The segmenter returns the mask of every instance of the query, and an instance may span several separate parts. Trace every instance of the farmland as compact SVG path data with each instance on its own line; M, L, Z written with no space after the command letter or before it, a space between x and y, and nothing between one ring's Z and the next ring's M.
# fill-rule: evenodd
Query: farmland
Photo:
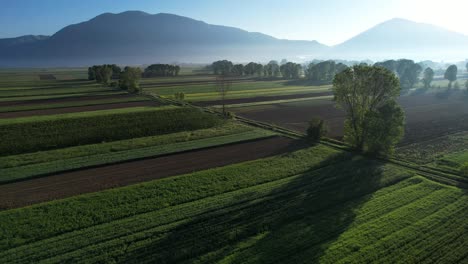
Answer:
M407 115L406 137L397 149L395 160L412 166L403 166L396 162L374 159L356 154L340 143L326 140L313 145L297 136L305 131L307 122L315 115L328 121L331 137L342 138L344 113L333 106L331 85L311 85L302 81L242 77L233 80L225 103L239 118L223 118L215 113L220 105L215 76L204 73L196 76L199 68L182 68L180 77L142 78L143 95L136 95L85 80L87 69L71 68L67 69L29 69L0 71L0 260L4 263L324 263L467 263L468 198L465 181L458 170L467 157L468 108L457 92L442 100L433 93L408 95L399 99ZM185 93L185 102L171 100L178 91ZM431 171L441 178L436 182L430 176ZM270 122L288 129L279 129Z

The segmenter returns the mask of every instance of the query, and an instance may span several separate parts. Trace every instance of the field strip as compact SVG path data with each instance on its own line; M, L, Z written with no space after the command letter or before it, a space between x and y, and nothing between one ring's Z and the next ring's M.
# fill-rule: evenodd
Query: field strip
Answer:
M228 107L234 107L232 108L240 107L244 107L262 105L278 104L283 103L298 102L302 101L319 100L324 100L333 99L333 96L319 96L317 97L299 98L295 99L277 100L259 102L247 103L233 104L229 104L225 106ZM211 107L217 108L221 108L223 106L221 105L215 105Z
M57 173L61 173L105 166L113 165L140 160L161 157L167 155L181 154L195 150L201 150L216 147L220 147L242 142L247 142L255 140L265 139L277 135L269 131L248 131L246 132L233 134L188 141L142 148L128 150L73 158L59 160L10 168L0 169L0 184L4 184L22 180L52 175Z
M55 99L70 98L74 97L74 98L90 96L105 95L115 95L128 94L127 92L123 91L110 90L108 91L95 92L83 93L70 94L52 95L45 95L29 96L7 97L0 98L0 102L4 102L27 101L39 100L48 99Z
M195 150L184 153L171 155L150 159L146 159L106 166L75 171L55 175L2 185L0 185L0 208L12 208L55 199L117 187L192 172L271 156L283 153L290 150L293 140L279 137L275 137L249 142L239 143L231 145L200 150Z
M12 112L34 110L39 110L55 108L62 108L83 106L87 106L105 104L123 103L130 102L134 102L147 101L151 99L143 97L127 97L125 96L121 98L96 100L83 101L74 101L62 103L45 103L31 104L1 107L0 108L0 112Z
M236 190L231 192L227 192L206 198L164 209L137 215L69 233L52 238L38 243L48 247L51 243L57 243L57 249L64 245L75 244L80 242L74 239L79 236L88 238L80 243L91 243L90 240L94 240L94 244L99 241L104 242L110 239L114 239L122 240L121 236L135 236L139 232L146 236L151 232L150 228L156 228L159 230L169 228L160 225L170 225L169 229L175 224L183 224L181 223L171 223L177 221L188 220L188 218L197 216L210 217L205 215L215 213L219 218L220 214L217 210L222 210L222 216L234 211L244 209L247 207L257 206L260 202L264 203L282 196L294 194L293 199L302 199L295 194L301 193L304 189L315 188L315 192L326 190L317 187L317 182L325 188L332 190L336 184L340 184L338 176L324 175L319 172L325 170L329 166L337 164L334 163L307 173L308 177L304 179L305 175L295 175L266 183ZM408 188L415 189L420 182L413 181L402 181L398 184L403 189ZM13 250L17 251L25 252L25 248L21 247ZM111 228L115 232L103 232L104 230ZM287 183L287 189L279 188ZM96 234L109 234L104 237ZM296 181L301 178L307 182ZM37 252L45 252L39 248ZM149 221L149 219L158 219L155 221ZM335 182L331 185L327 184L329 182ZM68 242L62 239L72 240ZM285 207L279 206L280 210ZM33 245L27 245L28 248ZM224 204L228 201L228 205Z

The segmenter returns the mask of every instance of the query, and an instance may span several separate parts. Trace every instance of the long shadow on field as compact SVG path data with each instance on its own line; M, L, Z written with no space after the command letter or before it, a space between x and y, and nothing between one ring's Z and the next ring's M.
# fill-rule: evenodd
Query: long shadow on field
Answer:
M227 206L213 212L192 218L188 223L177 225L167 233L160 234L161 238L138 250L125 253L124 259L118 259L117 262L188 263L215 263L223 260L229 263L318 263L327 248L327 244L338 238L354 220L354 211L366 202L369 196L364 196L379 189L383 164L360 157L352 157L348 154L344 154L348 160L317 170L311 170L267 191L259 186L254 190L235 197Z

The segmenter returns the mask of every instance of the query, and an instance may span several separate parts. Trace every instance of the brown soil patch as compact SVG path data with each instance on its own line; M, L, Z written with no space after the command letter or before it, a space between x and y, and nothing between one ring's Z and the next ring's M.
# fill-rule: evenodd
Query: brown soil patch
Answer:
M15 112L8 112L0 113L0 119L25 117L30 116L35 116L48 115L68 113L82 112L91 111L103 110L123 108L145 106L157 106L158 104L153 101L143 101L139 102L131 102L115 103L95 105L85 106L68 107L48 109L36 110L21 111Z
M10 101L4 102L0 102L0 107L28 105L41 104L65 103L70 102L77 102L93 100L104 100L108 99L129 98L135 95L125 94L116 94L112 95L92 95L74 96L59 98L28 100Z
M39 79L42 80L56 80L56 77L54 75L50 74L39 74Z
M192 172L266 157L283 153L298 148L298 143L294 140L281 137L275 137L266 139L192 151L183 153L148 159L129 162L119 164L87 169L19 182L8 184L0 185L0 208L4 209L20 207L36 203L58 199L86 193L94 192L170 176L183 174Z
M468 130L468 105L465 100L460 96L454 96L447 99L440 99L432 95L402 96L399 101L405 111L406 117L405 135L401 144L407 144L425 140L460 131ZM318 117L327 121L329 128L329 137L341 138L343 134L343 127L345 116L343 111L336 109L330 100L330 104L312 105L303 104L299 105L276 104L266 108L262 107L244 110L241 108L238 109L238 115L251 119L275 124L301 132L305 132L307 128L307 122L313 117Z

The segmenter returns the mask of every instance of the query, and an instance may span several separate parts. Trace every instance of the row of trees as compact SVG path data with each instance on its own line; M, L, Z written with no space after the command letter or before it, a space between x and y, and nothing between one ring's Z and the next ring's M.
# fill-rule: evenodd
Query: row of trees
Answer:
M254 75L258 76L271 77L279 77L280 75L284 78L289 79L300 78L302 71L302 65L290 62L285 62L280 66L277 61L271 61L267 64L263 65L259 63L251 62L245 65L241 64L234 64L230 61L226 60L221 60L212 63L211 68L214 74L218 75L227 76L232 76L230 75L239 76L248 75L252 76Z
M394 73L398 76L400 85L403 90L407 90L411 88L419 81L419 77L422 71L422 66L416 63L412 60L404 59L398 60L389 60L382 62L375 63L374 65L383 67Z
M144 77L161 77L178 76L180 71L180 66L176 65L164 64L153 64L144 69L143 76Z

